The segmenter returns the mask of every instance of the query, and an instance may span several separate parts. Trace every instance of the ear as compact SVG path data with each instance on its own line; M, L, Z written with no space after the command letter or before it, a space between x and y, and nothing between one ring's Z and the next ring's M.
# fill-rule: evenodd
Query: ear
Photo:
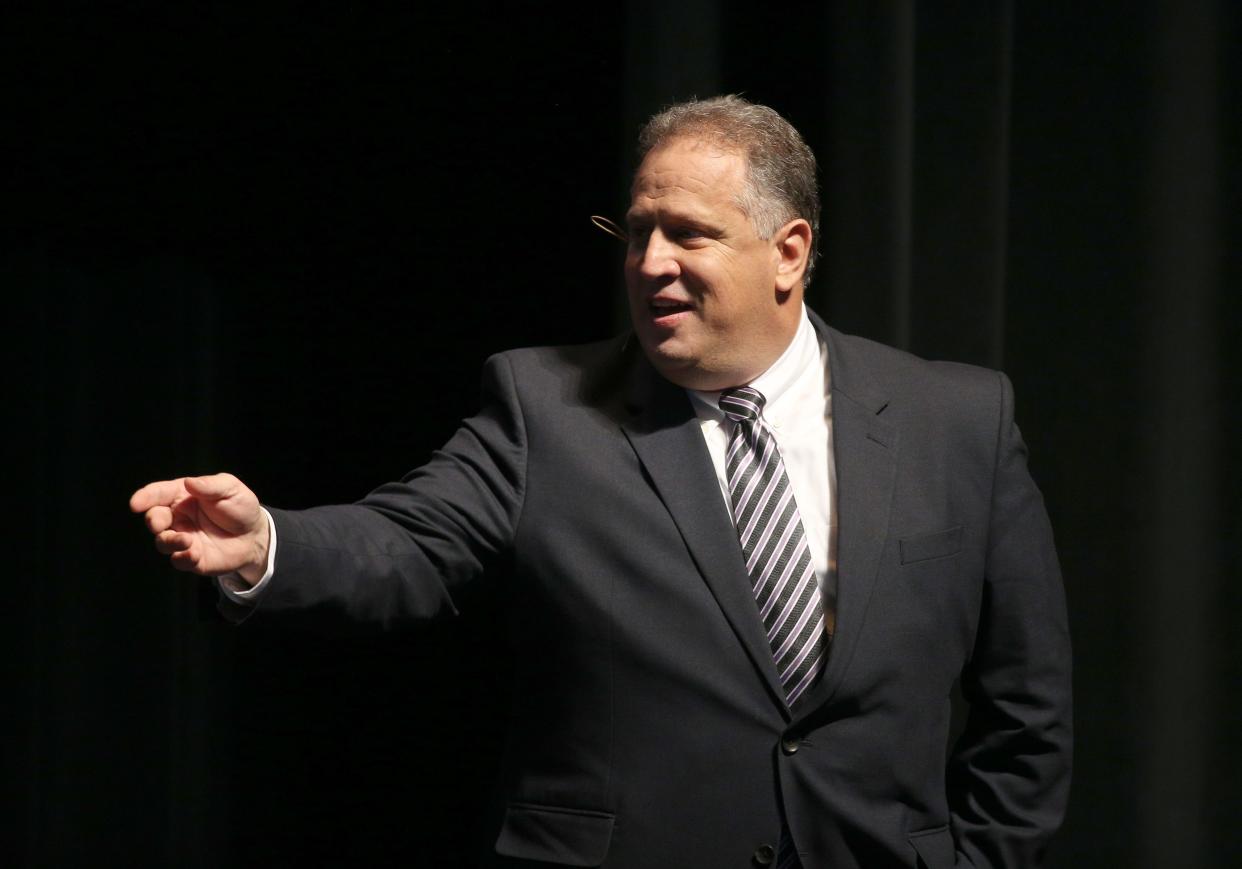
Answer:
M776 287L778 291L787 293L800 286L806 267L811 248L812 231L808 221L802 218L795 218L778 230L773 239L774 250L777 256Z

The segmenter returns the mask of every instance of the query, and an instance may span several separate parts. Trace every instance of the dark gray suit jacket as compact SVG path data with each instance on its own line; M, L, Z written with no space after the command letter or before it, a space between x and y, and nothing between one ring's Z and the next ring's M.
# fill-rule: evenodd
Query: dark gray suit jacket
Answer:
M390 624L452 611L458 591L503 560L516 701L501 772L503 805L494 820L496 859L607 867L749 867L788 823L807 869L1034 865L1064 813L1070 770L1070 651L1062 584L1043 500L1027 472L1025 448L1013 421L1011 386L1002 374L959 364L933 363L830 329L814 318L829 347L839 526L837 631L822 678L791 710L784 701L734 533L693 409L683 390L659 378L632 341L513 351L488 360L483 408L423 467L354 505L272 512L279 534L278 570L257 609L338 609L346 618ZM950 691L958 678L971 709L965 733L949 751Z

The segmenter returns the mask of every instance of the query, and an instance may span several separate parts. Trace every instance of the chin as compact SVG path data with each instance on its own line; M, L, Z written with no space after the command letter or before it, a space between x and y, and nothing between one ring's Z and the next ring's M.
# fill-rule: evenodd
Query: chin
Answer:
M704 368L700 360L679 356L672 356L664 354L648 354L648 358L656 369L664 378L681 387L701 391L714 391L726 388L735 384L728 374Z
M664 378L681 387L702 391L714 391L736 385L734 372L721 370L709 364L694 348L672 337L664 337L662 341L640 331L638 335L644 353L653 366Z
M681 386L690 386L686 381L695 379L697 370L697 360L687 354L678 352L675 348L664 345L653 345L643 340L641 344L647 358L655 369L667 379Z

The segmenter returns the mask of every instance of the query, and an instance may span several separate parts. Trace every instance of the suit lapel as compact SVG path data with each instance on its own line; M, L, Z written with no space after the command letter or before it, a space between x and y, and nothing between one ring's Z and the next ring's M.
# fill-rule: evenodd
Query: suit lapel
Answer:
M822 678L799 702L799 713L808 713L832 698L846 672L870 602L886 540L895 478L898 447L897 431L881 417L889 401L872 380L865 364L852 352L844 336L829 328L812 312L811 319L828 344L832 402L833 455L836 471L836 496L834 506L838 520L837 557L837 610L836 631Z
M831 700L848 668L870 601L887 535L898 453L897 430L881 417L889 401L870 376L867 363L845 338L811 312L811 320L828 345L832 400L833 458L836 467L837 555L837 611L835 635L823 675L798 701L799 718ZM666 381L642 358L636 360L628 393L628 416L621 426L677 526L699 570L775 701L787 716L788 709L754 599L734 527L725 506L696 416L684 390Z
M698 419L684 390L664 380L642 359L635 364L635 381L631 388L631 416L621 426L678 528L698 568L730 624L780 708L788 714L770 648L760 620L734 527L723 501L712 462L703 439Z

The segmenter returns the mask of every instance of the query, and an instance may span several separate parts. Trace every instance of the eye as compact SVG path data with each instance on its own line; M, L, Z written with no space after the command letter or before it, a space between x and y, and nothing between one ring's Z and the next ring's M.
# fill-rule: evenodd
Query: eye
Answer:
M629 247L644 247L651 232L651 227L647 225L637 224L627 224L626 231Z

